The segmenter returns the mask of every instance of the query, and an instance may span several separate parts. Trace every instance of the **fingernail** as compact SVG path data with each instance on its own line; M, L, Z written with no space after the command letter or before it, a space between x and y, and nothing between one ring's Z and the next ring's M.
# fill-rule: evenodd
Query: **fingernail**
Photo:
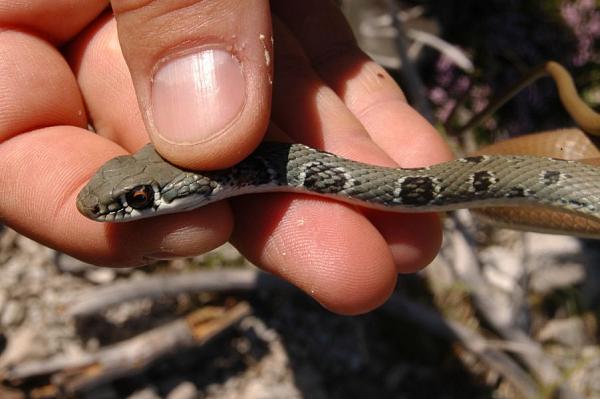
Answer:
M207 140L216 135L235 119L242 109L246 95L245 90L246 86L240 62L225 50L211 49L170 60L160 66L153 79L152 94L152 118L155 126L162 138L168 141L178 143L195 143Z

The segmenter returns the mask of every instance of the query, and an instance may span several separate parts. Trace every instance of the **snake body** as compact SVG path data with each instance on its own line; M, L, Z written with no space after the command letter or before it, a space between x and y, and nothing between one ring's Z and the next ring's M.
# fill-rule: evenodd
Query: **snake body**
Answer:
M462 208L505 207L548 209L589 222L595 227L580 235L600 236L600 229L593 231L600 223L600 167L546 157L486 155L463 158L429 167L407 169L382 167L356 162L299 144L266 142L262 144L248 157L233 167L222 170L203 172L183 170L169 163L159 156L152 145L147 145L135 154L115 158L104 165L78 195L77 206L81 213L95 221L122 222L163 214L190 210L229 197L245 194L284 191L299 192L328 197L366 207L401 212L436 212ZM514 226L536 230L541 230L535 226ZM560 226L554 230L562 232Z

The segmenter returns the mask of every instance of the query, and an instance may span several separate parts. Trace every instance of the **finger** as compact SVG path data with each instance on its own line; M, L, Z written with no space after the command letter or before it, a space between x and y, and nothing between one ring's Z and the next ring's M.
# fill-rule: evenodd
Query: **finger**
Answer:
M365 217L358 217L354 210L343 204L312 197L282 194L278 195L258 195L243 199L234 199L233 204L236 220L232 241L249 259L267 270L288 280L306 292L328 309L343 314L359 314L370 310L382 304L391 294L396 282L396 272L393 260L386 243L370 222Z
M171 161L182 166L196 169L221 168L236 163L247 155L261 140L268 123L270 108L271 44L270 11L266 0L235 1L231 0L180 1L135 1L113 0L112 4L117 20L121 46L131 74L146 127L159 152Z
M47 42L25 33L11 30L0 31L0 94L0 143L14 136L35 128L63 124L86 127L85 109L75 79L67 64L59 53Z
M8 0L0 0L0 26L10 26L34 32L55 44L63 43L72 37L91 21L106 8L109 3L105 0L87 0L84 7L78 0L57 0L53 1L43 0L24 0L20 1Z
M325 2L318 0L310 0L300 3L277 0L272 2L274 10L298 40L311 65L323 80L335 91L377 144L398 163L406 167L416 167L445 161L451 159L452 155L444 141L431 125L408 105L404 95L398 86L385 70L367 57L358 47L351 31L339 9L331 2Z
M273 115L278 124L296 140L319 146L348 158L368 163L389 166L398 166L372 138L370 134L334 91L315 74L309 61L295 39L274 18L277 36L278 48L276 60L276 73L278 78L274 88L274 100ZM374 222L389 244L400 273L414 271L427 265L435 255L439 247L441 239L440 222L433 214L419 217L400 214L363 211ZM388 129L393 130L399 122L395 121L396 125L389 125ZM384 114L380 117L385 120L388 116ZM395 139L400 143L404 146L401 139ZM420 228L414 228L416 223Z
M118 143L130 152L135 152L149 141L136 98L133 84L119 45L115 21L112 15L108 13L89 26L69 47L67 53L67 58L75 73L88 113L90 123L98 134L110 140Z
M276 56L276 81L274 86L273 119L279 127L297 141L316 147L331 150L342 156L384 166L395 166L394 161L375 145L362 125L348 109L335 92L324 83L314 71L298 42L278 19L273 19L278 44Z

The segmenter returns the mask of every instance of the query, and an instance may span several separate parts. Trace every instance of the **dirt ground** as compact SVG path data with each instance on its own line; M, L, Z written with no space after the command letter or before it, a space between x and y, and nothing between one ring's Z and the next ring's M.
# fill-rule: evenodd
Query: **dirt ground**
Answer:
M205 271L256 271L229 244L201 257L133 269L101 269L69 258L4 228L0 237L0 319L3 343L0 365L4 397L161 398L354 398L375 397L446 398L523 397L498 369L491 368L478 354L458 341L445 339L437 327L414 320L403 304L392 301L379 310L357 317L342 317L326 311L302 293L287 285L260 285L248 290L217 289L210 292L186 292L139 298L105 308L84 317L74 316L72 310L108 286ZM570 238L552 238L543 246L539 235L528 235L529 249L518 248L515 252L527 251L538 261L510 270L510 252L491 246L480 254L485 260L482 275L487 282L493 282L496 312L533 339L561 373L560 381L583 397L600 394L600 348L597 341L597 270L585 263L597 263L597 247L580 251L587 245ZM27 367L62 357L78 359L155 330L200 310L224 318L224 310L247 304L248 313L209 339L167 351L143 368L134 368L113 376L104 369L105 379L94 380L91 370L71 366L27 375ZM427 281L435 276L437 283L444 285L442 253L427 273L400 278L397 296L426 306L429 311L443 314L470 329L481 331L489 346L510 353L528 349L511 340L494 336L484 318L475 314L467 287L433 288ZM536 368L524 367L534 377ZM26 373L14 379L15 370ZM502 266L492 265L500 257ZM145 348L143 353L152 353L153 348Z

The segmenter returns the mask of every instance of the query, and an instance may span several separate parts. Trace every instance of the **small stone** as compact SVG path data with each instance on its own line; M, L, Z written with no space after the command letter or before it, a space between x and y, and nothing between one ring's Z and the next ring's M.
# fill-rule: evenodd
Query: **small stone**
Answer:
M549 321L538 333L538 338L542 341L548 342L549 341L555 342L570 348L582 348L588 341L586 334L584 321L581 318L575 317L564 319L557 319Z
M480 257L484 266L484 274L488 281L495 287L507 292L513 292L518 288L524 273L524 269L522 265L522 259L512 251L502 247L496 246L491 246L481 251Z
M25 310L22 304L16 301L11 301L7 303L7 304L0 318L0 325L5 326L17 325L22 322L25 316Z
M116 273L113 269L107 268L94 267L85 273L86 279L96 284L106 284L112 282L116 277Z
M135 392L129 396L128 395L128 399L160 399L160 395L157 393L155 389L150 387L147 387L143 389Z
M524 237L527 243L527 249L531 258L540 257L562 256L566 253L581 253L581 241L574 237L559 235L552 235L536 233L526 233Z
M29 327L21 327L8 338L6 348L0 358L0 367L5 367L18 364L28 359L33 358L43 353L42 349L39 345L39 337L33 329Z
M561 264L557 265L548 265L544 268L532 273L531 272L529 286L532 291L541 294L546 294L554 290L573 286L583 282L586 278L586 271L583 265L579 264Z
M194 384L186 381L181 383L174 388L169 393L166 397L166 399L199 399L200 395L198 390Z

